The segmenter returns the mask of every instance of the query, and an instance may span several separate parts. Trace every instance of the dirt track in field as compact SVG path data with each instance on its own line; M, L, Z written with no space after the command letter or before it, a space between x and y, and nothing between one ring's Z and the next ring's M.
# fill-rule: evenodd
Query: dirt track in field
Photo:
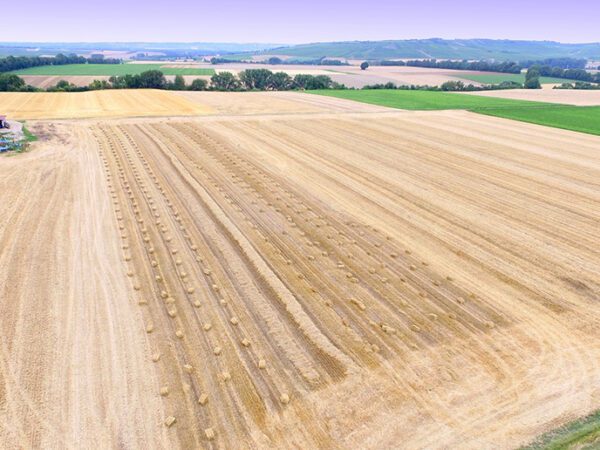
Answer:
M600 279L599 222L600 138L463 112L345 112L341 104L307 105L292 96L267 98L240 97L211 117L168 119L120 119L29 124L45 140L23 155L0 159L0 337L0 448L396 448L513 448L554 427L597 408L600 401Z

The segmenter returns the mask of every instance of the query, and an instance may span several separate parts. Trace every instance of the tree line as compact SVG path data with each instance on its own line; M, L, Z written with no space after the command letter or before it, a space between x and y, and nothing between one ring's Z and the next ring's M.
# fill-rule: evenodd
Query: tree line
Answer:
M587 90L600 90L600 84L596 84L585 82L576 82L574 83L563 83L559 86L556 86L552 89L566 89Z
M447 81L439 86L423 85L397 85L392 82L381 84L367 85L361 88L364 90L374 90L378 89L395 90L409 90L432 91L455 92L482 91L512 89L518 89L523 87L523 84L510 81L503 82L498 84L494 84L481 86L476 86L472 84L466 84L461 81Z
M219 91L274 91L297 90L348 89L344 85L334 82L329 76L300 74L293 77L284 72L273 72L267 69L247 69L236 75L230 72L217 72L209 80L197 78L188 85L181 75L176 75L173 81L168 81L160 70L152 70L134 75L112 76L107 80L94 80L89 86L77 86L62 79L55 86L45 89L49 92L76 92L109 89L157 89L202 91L206 90ZM524 88L533 89L541 88L540 78L549 72L542 66L532 66L527 71L525 83L507 82L482 86L477 86L459 81L448 81L439 86L417 85L396 85L392 83L369 85L362 89L394 89L456 91L469 91ZM19 76L9 73L0 73L0 91L19 92L44 91L26 84ZM584 81L580 81L573 84L565 84L563 88L578 89L590 89L599 85ZM591 76L599 82L600 84L600 73ZM565 69L565 74L570 71L579 69Z
M527 68L538 65L543 66L558 67L564 69L585 69L587 64L587 59L577 58L563 57L561 58L549 58L542 60L530 60L522 61L519 63L523 68Z
M425 60L393 61L390 60L381 61L377 64L385 66L406 66L432 68L459 70L467 70L491 72L514 73L520 73L522 69L520 65L514 62L497 62L479 61L457 60L444 60L429 59Z
M539 72L539 76L559 78L595 83L600 83L600 75L591 73L584 69L587 63L586 59L566 58L550 58L540 61L506 62L470 61L465 60L459 61L453 61L449 60L439 61L434 59L424 60L399 61L391 60L379 61L377 64L384 66L407 66L433 68L456 70L471 70L475 71L508 73L519 74L524 69L534 69Z
M182 75L176 75L173 81L168 81L162 72L158 70L151 70L134 75L112 76L107 80L95 80L87 86L77 86L65 80L60 80L55 86L47 88L46 92L77 92L108 89L157 89L202 91L206 90L221 91L274 91L297 90L345 89L343 85L333 82L331 78L325 75L313 75L299 74L293 77L283 72L275 72L265 69L249 69L241 72L238 76L230 72L219 72L212 75L210 81L199 78L195 79L188 85ZM0 74L0 91L22 92L29 91L44 91L25 84L23 79L14 74Z
M4 58L0 58L0 73L10 72L33 67L52 65L81 64L91 63L96 64L118 64L122 63L122 60L118 59L99 57L102 55L98 55L92 58L87 58L73 54L69 55L59 54L53 57L37 56L9 56Z
M210 61L213 65L233 63L240 64L257 64L280 65L318 65L341 66L349 66L350 64L344 61L333 59L328 59L324 57L313 59L304 59L300 60L296 59L284 59L277 57L271 57L265 60L255 61L240 60L221 57L213 57Z
M535 69L539 72L540 76L559 78L567 79L586 82L600 83L600 73L592 73L582 69L565 69L558 67L552 67L548 65L534 65L529 68L529 70Z

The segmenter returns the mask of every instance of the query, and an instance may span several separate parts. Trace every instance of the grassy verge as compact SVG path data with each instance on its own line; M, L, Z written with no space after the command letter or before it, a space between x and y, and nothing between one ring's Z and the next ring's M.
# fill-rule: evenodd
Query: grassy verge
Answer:
M206 75L212 75L215 73L214 69L202 68L184 68L166 67L162 64L70 64L66 65L46 66L33 67L13 72L18 75L64 76L109 76L116 75L121 76L129 74L134 75L150 70L159 70L166 75L195 75L199 76Z
M430 91L376 90L328 90L326 91L307 91L316 94L341 98L388 107L411 110L437 110L460 109L478 113L547 126L596 135L600 135L600 106L576 106L479 96L461 95L453 93Z
M528 445L520 449L522 450L555 450L572 449L591 450L600 448L600 409L594 413L584 418L577 420L557 429L544 434Z
M34 142L38 140L38 137L31 132L26 126L24 123L23 128L23 129L22 129L24 137L24 141L28 143L30 142Z

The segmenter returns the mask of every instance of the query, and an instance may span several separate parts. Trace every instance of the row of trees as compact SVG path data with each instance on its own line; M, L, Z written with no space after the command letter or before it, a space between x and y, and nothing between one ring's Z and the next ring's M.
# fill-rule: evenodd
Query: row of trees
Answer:
M514 62L502 62L472 61L464 60L458 61L446 60L440 61L433 59L427 60L413 60L405 62L406 66L434 68L457 70L468 70L490 72L515 73L521 73L521 66Z
M550 58L542 61L504 62L470 61L465 60L461 61L449 61L451 60L440 61L433 59L426 60L398 61L385 60L379 62L379 65L386 66L409 66L435 68L457 70L468 70L490 72L513 73L517 74L521 72L523 68L535 69L539 72L539 76L544 76L558 78L570 79L579 81L600 83L600 75L591 73L585 70L587 62L585 59L566 58Z
M151 70L135 75L112 76L108 80L95 80L88 86L77 86L65 80L61 80L54 86L46 90L50 92L78 92L92 90L115 89L156 89L201 91L205 90L228 91L263 91L312 90L336 88L345 88L345 86L333 82L330 77L323 75L316 76L301 74L292 77L283 72L274 73L266 69L250 69L240 72L239 77L230 72L220 72L213 75L209 82L204 79L194 79L189 86L181 75L177 75L173 81L168 81L162 72L158 70ZM21 78L13 74L0 74L0 91L33 91L40 90L27 85Z
M480 91L497 90L523 88L522 84L508 81L499 84L480 86L476 86L472 84L466 84L461 81L448 81L439 86L421 85L397 85L394 83L390 82L383 84L366 85L361 89L369 90L380 89L403 90L439 91L453 92L472 91Z
M304 90L338 88L344 87L332 81L330 77L323 75L316 76L303 74L298 74L292 78L291 76L284 72L273 72L267 69L249 69L241 72L238 77L229 72L221 72L217 73L211 77L210 87L215 90L224 91L249 90L267 90L278 91L300 89Z
M549 58L542 60L532 60L522 61L519 63L523 68L527 68L538 65L543 66L558 67L564 69L585 69L588 60L584 59L565 57L560 58Z
M292 78L287 73L281 72L274 73L266 69L249 69L241 72L238 77L230 72L218 72L212 76L209 83L203 79L196 79L188 86L182 76L176 76L174 82L168 82L160 71L156 70L148 71L138 75L113 76L108 80L112 88L129 88L133 89L144 88L181 90L207 90L228 91L267 90L278 91L298 89L326 89L340 86L333 82L330 77L322 75L315 76L299 74ZM97 88L101 85L92 83L89 88Z
M600 90L600 84L594 84L586 82L576 82L574 83L563 83L559 86L555 86L553 89L566 89L587 90Z
M335 82L325 75L307 75L299 74L293 77L283 72L272 72L266 69L249 69L243 71L237 76L230 72L218 72L211 77L210 81L200 78L194 79L189 86L181 75L177 75L173 81L168 81L160 70L149 70L138 75L111 76L108 80L94 80L89 86L77 86L65 80L61 80L54 86L47 89L48 92L77 92L106 89L164 89L180 91L203 91L207 90L220 91L287 91L297 89L307 90L314 89L342 89L346 87ZM0 74L0 91L9 91L13 92L26 91L38 91L42 90L25 84L22 78L14 74Z
M584 89L583 84L588 84L593 87L592 83L600 84L600 73L594 74L582 69L564 69L557 67L534 65L527 70L526 76L526 80L524 84L524 88L529 89L537 89L541 88L540 77L550 77L577 80L575 86L580 85L572 88Z
M313 59L304 59L300 60L296 59L282 59L278 57L271 57L264 61L260 61L263 63L273 65L316 65L339 66L349 66L350 64L344 61L336 59L328 59L324 57Z
M553 67L546 65L533 65L529 70L535 69L539 72L540 76L544 76L557 78L561 78L579 81L588 82L600 83L600 73L592 73L582 69L563 69L559 67Z
M253 61L230 59L223 57L213 57L210 61L213 65L233 63L240 64L258 64L281 65L320 65L343 66L349 66L349 63L335 59L328 59L325 57L313 59L304 59L300 60L296 59L284 59L277 57L271 57L265 60L257 61Z
M9 72L34 67L52 65L81 64L89 63L100 64L117 64L122 62L121 60L109 58L100 57L101 55L91 58L87 58L73 54L67 55L59 54L53 57L35 56L28 57L30 56L9 56L5 58L0 58L0 73Z

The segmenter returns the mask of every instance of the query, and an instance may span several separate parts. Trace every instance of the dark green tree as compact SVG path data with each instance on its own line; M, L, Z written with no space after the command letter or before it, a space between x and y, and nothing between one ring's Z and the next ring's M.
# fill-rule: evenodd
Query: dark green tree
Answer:
M203 91L207 89L207 85L208 85L207 81L203 79L198 78L193 80L189 88L190 90L195 91Z
M127 87L124 77L118 76L111 76L108 81L114 89L123 89Z
M125 88L133 89L137 89L142 87L140 75L137 75L127 74L123 77Z
M270 78L269 85L269 89L274 90L280 91L289 90L293 88L293 80L287 73L283 72L277 72L272 74Z
M112 86L105 80L94 80L91 84L90 82L89 89L92 90L101 90L108 89Z
M294 83L297 88L301 89L310 90L327 89L332 87L333 83L330 77L323 75L314 76L312 75L299 74L294 77Z
M240 81L245 88L249 90L266 90L269 85L271 77L273 74L270 70L266 69L248 69L240 72L239 77Z
M175 90L184 90L186 89L186 85L185 80L182 75L176 75L173 84L172 88Z
M139 75L139 87L142 88L160 89L164 89L167 83L163 73L158 70L151 70L143 72Z
M18 76L14 74L0 74L0 91L8 92L13 91L19 91L25 87L25 83L23 79Z
M369 67L369 63L367 61L363 61L365 62L362 62L360 66L361 70L365 70Z
M446 81L448 82L444 82L440 87L440 90L445 91L464 91L466 88L465 84L461 81Z
M524 88L529 89L541 89L540 79L539 81L540 73L540 66L535 65L529 68L526 74L526 80L524 84Z
M212 75L211 80L211 87L216 90L223 91L232 91L239 90L239 80L230 72L219 72Z

